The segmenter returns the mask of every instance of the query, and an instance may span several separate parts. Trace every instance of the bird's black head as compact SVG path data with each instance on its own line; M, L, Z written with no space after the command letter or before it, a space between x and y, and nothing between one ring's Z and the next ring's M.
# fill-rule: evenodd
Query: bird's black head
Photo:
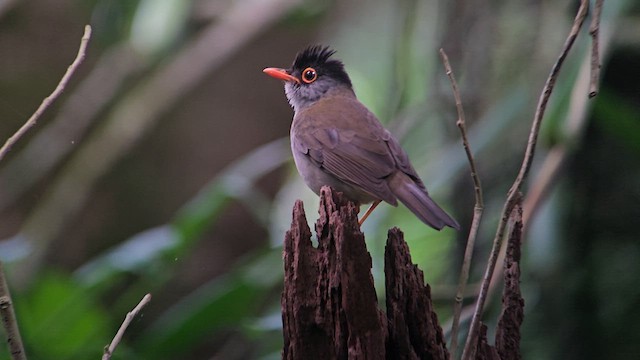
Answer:
M316 78L315 73L318 78L325 77L330 78L346 86L351 87L352 85L349 77L344 69L344 64L339 60L330 58L336 51L329 48L318 45L306 47L303 51L298 53L290 69L291 74L302 80L303 83L311 84Z
M289 69L268 68L263 71L272 76L285 81L285 92L291 106L297 111L312 104L328 92L334 89L347 89L351 91L352 85L349 77L344 69L344 64L340 61L330 57L336 52L328 47L314 45L306 48L302 51L298 53L292 65Z

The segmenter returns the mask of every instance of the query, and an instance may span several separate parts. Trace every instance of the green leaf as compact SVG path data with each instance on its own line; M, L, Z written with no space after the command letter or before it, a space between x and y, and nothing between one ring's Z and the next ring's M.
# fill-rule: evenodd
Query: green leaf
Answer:
M16 311L27 353L30 358L39 359L77 359L100 358L103 348L110 340L112 329L108 327L109 317L82 287L63 274L48 274L40 279L26 294L14 295L14 300Z
M143 335L141 348L151 358L173 358L179 354L183 354L204 341L209 336L219 330L227 328L238 328L249 319L256 316L274 287L282 279L281 249L275 248L269 250L238 268L226 276L215 279L181 300L161 316Z

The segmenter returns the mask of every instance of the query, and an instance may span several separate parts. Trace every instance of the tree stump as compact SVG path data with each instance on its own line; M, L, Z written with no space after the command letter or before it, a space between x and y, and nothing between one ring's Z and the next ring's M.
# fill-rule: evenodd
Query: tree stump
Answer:
M519 264L521 256L522 231L523 227L521 197L511 214L511 219L513 223L512 229L509 235L504 265L504 289L502 297L502 309L496 329L496 348L501 360L518 360L522 358L519 347L520 341L520 327L523 321L524 315L524 300L521 294L519 283L520 283L520 269Z
M412 263L408 247L403 238L403 234L397 227L388 231L387 243L385 249L385 281L388 327L387 350L387 359L449 359L449 354L445 345L446 343L431 300L431 291L429 285L425 285L423 273L417 266Z
M399 229L390 230L386 248L385 260L386 288L387 294L386 315L379 309L371 271L371 257L367 251L363 235L358 224L357 208L340 194L326 187L321 190L319 218L316 224L318 248L312 246L311 235L301 201L297 201L294 207L292 226L285 236L284 249L285 284L282 296L282 311L284 340L283 359L448 359L443 335L431 303L429 287L424 285L422 272L412 263L408 248Z
M522 232L523 227L522 212L522 197L519 197L510 217L512 225L509 235L504 263L504 285L501 311L496 328L495 346L489 345L486 337L487 327L481 323L480 333L475 351L475 359L482 360L521 360L520 347L520 329L524 316L524 300L521 295L520 286L520 270L519 265L521 254Z
M385 253L386 314L378 306L371 270L372 262L358 223L356 206L338 193L325 186L321 191L319 217L315 227L318 241L317 248L312 245L311 234L301 201L294 203L292 227L286 234L284 244L285 283L281 301L284 339L282 358L286 360L313 359L385 359L389 360L420 359L449 360L445 339L431 300L430 287L424 283L422 271L412 263L408 247L400 230L396 228L389 230ZM483 324L474 351L475 359L499 360L520 359L519 345L524 303L519 290L519 267L522 230L522 210L519 203L511 215L512 229L509 235L507 255L505 262L505 287L502 300L502 310L496 331L496 345L491 347L486 338L487 327Z

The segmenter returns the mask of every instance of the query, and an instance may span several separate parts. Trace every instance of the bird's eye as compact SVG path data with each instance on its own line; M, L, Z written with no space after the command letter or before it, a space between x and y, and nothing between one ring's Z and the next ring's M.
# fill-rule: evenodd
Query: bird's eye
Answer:
M309 84L313 82L317 79L317 73L314 68L308 67L302 73L302 79L305 83Z

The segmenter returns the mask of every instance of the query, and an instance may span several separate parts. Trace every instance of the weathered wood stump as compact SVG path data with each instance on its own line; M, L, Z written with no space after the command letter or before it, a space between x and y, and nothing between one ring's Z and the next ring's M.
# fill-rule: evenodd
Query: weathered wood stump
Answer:
M496 334L495 345L501 360L517 360L521 359L519 344L520 344L520 327L524 318L524 300L521 294L520 287L520 269L519 264L521 256L522 231L523 227L521 197L511 214L513 225L509 235L504 265L504 288L502 298L502 308L496 329Z
M388 231L387 243L385 249L385 278L387 318L388 320L387 359L449 359L449 354L445 346L446 342L431 300L431 293L430 286L424 283L423 273L417 266L412 263L408 247L403 238L403 234L397 227Z
M486 336L487 326L482 323L475 351L475 359L500 360L518 360L522 358L519 347L520 341L520 329L524 316L524 302L520 289L520 269L519 264L521 255L522 231L523 227L522 212L522 199L521 196L510 215L511 229L509 235L504 263L504 272L503 276L504 282L501 311L496 327L495 346L489 345Z
M386 314L378 306L371 270L372 262L358 223L356 207L339 193L326 187L321 190L319 217L315 227L318 243L317 248L312 245L312 236L301 201L294 203L292 227L286 234L284 244L285 283L282 298L282 310L284 341L282 358L286 360L315 359L449 359L446 343L431 301L430 287L424 283L422 271L412 263L408 247L400 230L396 228L389 230L385 253ZM519 289L519 253L522 230L521 208L517 206L512 217L514 224L510 235L505 270L506 285L503 297L503 309L497 329L496 347L489 345L486 336L486 326L482 325L475 352L475 359L519 359L519 327L522 321L523 302Z
M424 285L422 272L412 263L408 248L399 229L390 230L386 248L385 263L387 298L387 315L379 309L371 271L371 258L367 251L363 235L358 225L356 207L339 193L324 187L321 193L319 219L316 224L318 247L312 247L311 234L300 200L294 206L292 226L285 236L284 250L285 286L282 297L284 344L283 359L448 359L443 335L431 303L429 287Z

